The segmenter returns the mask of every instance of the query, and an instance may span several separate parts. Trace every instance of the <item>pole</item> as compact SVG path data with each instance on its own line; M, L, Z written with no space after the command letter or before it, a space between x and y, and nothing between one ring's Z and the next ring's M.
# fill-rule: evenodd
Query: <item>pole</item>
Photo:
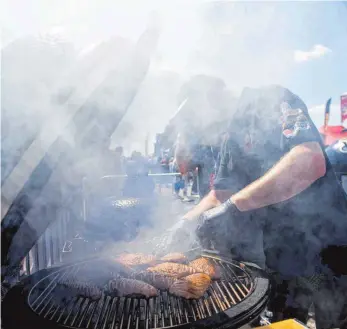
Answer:
M149 133L146 134L145 143L145 156L148 157L148 147L149 137Z
M200 198L200 189L199 174L199 167L196 167L197 181L197 192Z
M326 103L325 112L324 124L324 128L325 130L328 125L330 114L330 107L332 99L331 97Z

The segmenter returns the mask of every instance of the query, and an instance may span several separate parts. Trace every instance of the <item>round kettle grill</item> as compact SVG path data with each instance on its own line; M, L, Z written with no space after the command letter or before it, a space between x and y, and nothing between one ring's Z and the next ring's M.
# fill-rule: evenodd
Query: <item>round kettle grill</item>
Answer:
M100 258L88 260L68 265L41 270L23 280L8 292L3 303L3 328L34 329L44 328L48 329L69 328L84 329L88 328L99 329L114 329L185 328L238 328L243 325L252 322L264 309L268 301L270 293L270 282L265 272L253 266L244 266L227 258L208 253L203 253L198 256L205 257L221 268L222 278L213 282L202 298L195 300L189 300L172 295L166 291L159 291L158 296L149 298L112 297L105 292L97 302L84 297L71 295L70 297L58 298L56 289L58 280L70 274L76 275L82 269L100 260Z

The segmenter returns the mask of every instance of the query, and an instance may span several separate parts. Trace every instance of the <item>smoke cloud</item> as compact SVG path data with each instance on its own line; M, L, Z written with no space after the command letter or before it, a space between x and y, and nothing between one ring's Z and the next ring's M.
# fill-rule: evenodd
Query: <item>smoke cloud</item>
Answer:
M109 168L98 160L99 155L109 148L123 145L127 155L134 150L144 152L147 133L152 141L156 133L163 131L183 100L180 94L185 83L196 75L212 77L218 87L197 86L198 95L188 99L181 111L203 136L213 126L215 144L228 121L230 108L235 108L237 98L245 87L256 87L273 83L286 85L296 64L293 56L296 36L302 32L293 22L293 15L300 11L300 4L265 2L222 2L176 1L171 4L161 1L72 1L64 0L49 2L17 0L9 3L5 9L2 57L2 185L5 196L16 196L14 191L26 184L19 171L9 185L7 180L34 140L37 154L44 154L55 141L53 137L61 135L59 142L62 160L56 153L47 162L55 171L48 184L62 194L64 205L73 208L72 212L76 217L80 216L80 183L83 176L99 177L109 173ZM166 201L155 205L152 222L157 234L170 225L187 210ZM161 35L156 47L147 41L140 52L134 52L137 41L149 24L149 13L156 10L161 22ZM32 230L40 231L49 224L43 220L38 223L36 213L33 209L28 224ZM58 201L43 189L39 204L52 203L55 209ZM23 167L34 166L31 159L24 159ZM120 249L136 250L134 245L124 244ZM133 65L131 60L139 54L139 65ZM74 150L65 158L64 149ZM136 88L128 81L136 80ZM138 250L143 250L143 245L138 243ZM301 15L307 22L309 16ZM52 216L48 210L45 217ZM143 240L149 238L144 232ZM322 201L326 197L322 191ZM312 198L311 209L315 202Z
M4 23L5 29L3 37L5 46L17 37L27 34L44 35L45 43L50 44L57 53L64 51L63 55L45 66L43 59L50 57L43 54L37 58L40 64L30 64L30 70L45 72L46 76L56 79L63 71L57 64L65 61L64 57L70 57L65 64L75 72L77 67L83 71L74 78L64 76L59 83L63 93L78 86L84 94L85 74L90 74L90 80L94 81L93 71L99 76L111 68L118 59L116 41L111 42L109 38L122 37L124 43L134 41L145 27L148 14L153 8L160 14L162 22L162 35L149 71L146 80L119 127L120 132L115 131L112 138L111 148L124 143L130 154L135 148L144 151L144 143L139 142L149 131L152 142L156 132L162 130L178 106L175 99L180 85L194 74L206 74L222 78L234 94L239 94L244 86L256 86L274 83L285 84L295 63L293 59L293 40L297 32L288 13L294 10L294 5L282 3L260 3L220 2L202 3L198 1L179 1L174 4L163 4L157 1L151 1L145 5L138 1L113 3L106 1L75 2L61 1L49 6L34 1L29 9L25 1L17 1L5 7ZM44 102L46 87L40 87L33 83L40 91L40 104L32 105L36 108L35 113L42 111L49 112L49 107ZM134 126L125 138L123 133L130 122ZM63 41L65 46L73 48L68 55L66 50L61 50ZM30 59L17 59L27 67ZM10 66L9 60L4 59L4 70ZM37 75L25 68L28 77ZM24 17L17 8L27 12ZM34 95L26 87L24 92ZM21 49L33 47L22 45ZM67 82L74 86L64 86ZM28 45L35 42L27 40ZM300 6L296 6L296 10L300 11ZM38 15L42 11L46 15ZM4 90L5 96L10 94Z

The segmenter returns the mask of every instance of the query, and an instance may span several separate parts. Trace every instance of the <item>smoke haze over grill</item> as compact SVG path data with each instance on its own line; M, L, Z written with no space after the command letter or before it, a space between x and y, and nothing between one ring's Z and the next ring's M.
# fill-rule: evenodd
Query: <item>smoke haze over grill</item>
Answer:
M99 149L124 145L127 154L134 150L144 151L144 141L148 132L153 140L155 132L163 131L180 104L179 94L181 86L192 77L199 74L221 79L224 83L225 101L218 114L211 108L207 93L200 91L199 100L190 110L195 111L187 120L200 120L192 123L202 128L199 133L204 135L208 134L210 126L217 121L227 122L229 107L224 105L233 104L246 86L255 87L272 83L290 85L291 73L297 63L293 60L294 38L302 32L302 26L293 25L291 14L299 12L304 21L309 19L309 4L302 4L302 9L289 3L262 2L258 3L228 2L203 3L199 1L148 2L134 1L73 1L63 0L50 2L17 0L11 2L5 7L2 58L2 183L7 179L30 145L40 133L37 150L47 150L55 140L52 136L61 135L57 149L62 151L49 155L46 166L55 170L46 187L38 192L38 204L46 206L48 216L62 203L68 203L74 200L73 209L78 216L80 201L72 198L84 174L97 177L107 173L107 164L100 164L97 157ZM149 15L153 9L159 14L161 35L156 48L149 42L142 47L143 53L134 54L136 42L148 25L156 19ZM180 214L175 208L170 215L166 204L157 206L153 215L153 222L161 228L170 227ZM28 216L29 230L42 232L47 223L39 220L38 212L33 209ZM15 196L18 185L14 183L5 186L6 195ZM85 112L72 123L71 116L83 106ZM15 175L19 186L25 185L20 172ZM140 58L139 65L132 65L131 59L136 55ZM146 51L151 52L151 63L147 70L147 56ZM67 147L73 150L66 159L63 152ZM26 226L19 230L20 236L26 238ZM32 159L25 159L23 166L30 168ZM100 111L105 115L94 121L94 115ZM218 93L212 97L212 103L220 100ZM127 79L140 82L134 87ZM189 99L183 111L189 110ZM313 202L307 208L312 210ZM324 201L324 190L321 197Z

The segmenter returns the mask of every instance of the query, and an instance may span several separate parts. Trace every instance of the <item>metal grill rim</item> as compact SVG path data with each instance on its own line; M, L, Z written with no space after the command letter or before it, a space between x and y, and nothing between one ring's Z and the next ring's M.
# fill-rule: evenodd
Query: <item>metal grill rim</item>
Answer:
M211 317L233 307L248 297L254 289L254 283L249 272L232 262L209 255L201 255L209 259L221 268L223 276L222 280L214 280L203 297L197 300L189 300L171 295L166 291L160 291L158 296L148 299L143 298L111 297L104 294L100 300L92 301L84 297L74 297L63 304L54 300L54 289L56 285L56 281L70 274L77 274L91 260L67 266L45 276L32 287L27 298L27 302L32 311L45 318L67 328L90 329L88 328L99 329L147 328L167 328L179 325L184 325ZM46 280L50 281L39 295L36 288ZM236 274L235 271L241 271L242 277Z

